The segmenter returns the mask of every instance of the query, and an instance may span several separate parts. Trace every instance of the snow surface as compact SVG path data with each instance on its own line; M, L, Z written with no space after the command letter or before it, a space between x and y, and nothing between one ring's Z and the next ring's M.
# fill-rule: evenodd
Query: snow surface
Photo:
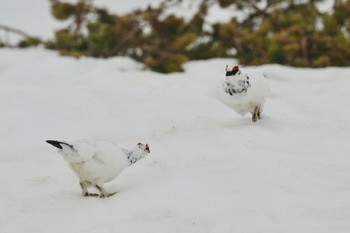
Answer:
M298 69L275 65L240 68L249 71L262 72L269 78L272 92L265 106L262 120L252 124L250 116L242 117L215 99L214 86L224 73L225 64L234 65L234 60L220 59L190 62L185 65L186 72L164 75L142 70L142 65L127 58L120 57L103 60L84 58L78 60L59 56L54 52L39 49L17 50L1 49L0 54L0 105L1 109L0 140L1 149L0 160L0 232L9 233L60 233L64 232L105 233L109 232L136 233L150 232L169 233L181 232L192 233L350 233L350 145L349 100L350 68ZM73 140L83 138L112 139L128 149L140 141L149 143L151 155L127 169L116 179L106 185L107 190L120 192L108 199L86 198L81 197L77 178L54 148L44 141L48 139Z

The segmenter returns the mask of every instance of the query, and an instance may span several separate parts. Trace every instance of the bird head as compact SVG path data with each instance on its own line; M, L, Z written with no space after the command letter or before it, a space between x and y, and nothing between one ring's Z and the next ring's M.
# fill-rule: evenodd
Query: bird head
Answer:
M150 153L150 150L148 144L144 144L140 142L138 143L137 144L137 148L138 148L148 153Z
M238 74L240 73L239 68L238 66L234 66L231 71L228 70L228 66L226 64L226 71L225 69L226 73L226 76L235 76L238 72Z

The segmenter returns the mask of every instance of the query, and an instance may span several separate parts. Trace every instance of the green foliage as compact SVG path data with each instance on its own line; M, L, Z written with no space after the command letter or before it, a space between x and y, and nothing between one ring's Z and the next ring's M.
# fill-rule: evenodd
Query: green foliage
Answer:
M173 54L166 52L159 52L161 53L149 55L145 57L144 62L145 66L157 72L164 73L169 73L173 72L182 71L182 64L189 60L188 59L185 55L179 53Z
M106 9L92 5L92 0L79 0L75 4L55 0L51 0L51 11L54 17L60 20L70 21L70 26L57 31L54 40L45 43L47 48L59 50L62 54L76 57L83 56L89 56L105 58L113 56L129 56L145 64L145 68L165 73L182 71L182 64L189 60L206 59L216 57L236 57L241 64L250 65L273 63L302 67L349 66L350 61L350 1L335 1L332 13L322 13L317 10L316 3L323 0L291 1L276 0L272 1L254 0L216 0L210 1L202 0L198 11L191 20L187 21L174 15L164 13L168 4L177 4L182 0L166 0L157 8L150 7L143 11L138 10L122 16L112 14ZM209 6L215 1L222 7L229 7L234 6L237 11L242 10L250 13L244 18L238 19L234 17L227 23L218 23L212 26L212 30L204 30L205 21ZM232 55L232 50L237 51Z
M109 20L107 22L105 16L103 22L96 22L88 24L88 29L89 33L87 37L88 47L87 54L91 56L98 57L107 57L119 55L130 55L129 50L136 47L138 44L138 39L141 34L141 30L138 26L138 23L132 15L126 15L122 17L118 17L110 15L108 16Z
M39 38L35 37L29 37L25 39L20 41L18 44L18 47L22 48L29 47L34 47L39 45L40 43L41 45L41 40Z
M272 63L276 63L300 67L319 67L332 65L333 66L344 66L349 65L349 58L350 54L347 46L350 41L350 37L343 33L345 27L341 25L342 20L337 20L334 15L322 14L318 11L314 4L310 1L309 3L301 4L293 4L286 8L276 8L267 15L263 17L261 23L253 28L247 27L242 28L236 36L236 40L240 42L236 46L238 52L237 57L241 63L254 65L259 64ZM320 23L322 26L320 30Z
M75 9L74 5L69 3L63 3L56 1L52 1L52 5L51 10L52 15L57 19L62 21L66 20L71 17L74 13Z
M51 49L71 51L79 51L83 53L86 49L87 47L87 43L84 37L80 35L76 35L71 33L67 30L63 29L61 30L56 31L55 35L56 41L49 41L46 45L47 48Z

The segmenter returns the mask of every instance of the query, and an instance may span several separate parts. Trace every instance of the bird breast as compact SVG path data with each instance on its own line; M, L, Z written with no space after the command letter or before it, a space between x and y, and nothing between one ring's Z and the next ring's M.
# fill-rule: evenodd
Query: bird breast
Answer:
M72 169L81 180L87 181L93 183L104 183L112 180L115 178L130 164L121 148L116 146L112 144L104 144L103 147L97 146L95 152L92 157L85 161L78 163L70 163L70 166Z
M259 74L249 74L249 76L230 76L225 78L219 85L217 89L217 96L220 101L234 110L238 113L244 115L248 112L253 112L255 107L258 106L262 108L264 104L266 99L270 92L268 81L265 77Z

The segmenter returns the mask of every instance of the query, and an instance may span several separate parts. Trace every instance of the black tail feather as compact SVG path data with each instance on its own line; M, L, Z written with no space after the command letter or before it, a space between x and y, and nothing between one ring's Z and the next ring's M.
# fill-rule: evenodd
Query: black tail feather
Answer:
M73 146L65 142L63 142L52 140L46 140L46 142L57 148L62 149L62 148L61 144L66 145L72 148L73 150Z

